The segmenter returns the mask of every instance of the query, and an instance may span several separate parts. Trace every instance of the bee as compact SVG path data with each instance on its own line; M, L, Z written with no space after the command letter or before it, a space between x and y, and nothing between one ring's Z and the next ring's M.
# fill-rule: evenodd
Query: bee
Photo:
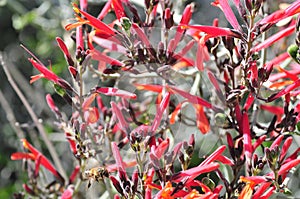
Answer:
M99 167L101 166L97 167L96 167L86 170L84 173L85 179L86 177L89 181L88 182L88 189L91 185L92 181L96 181L99 182L99 181L104 179L105 177L109 177L109 173L107 169L104 167Z

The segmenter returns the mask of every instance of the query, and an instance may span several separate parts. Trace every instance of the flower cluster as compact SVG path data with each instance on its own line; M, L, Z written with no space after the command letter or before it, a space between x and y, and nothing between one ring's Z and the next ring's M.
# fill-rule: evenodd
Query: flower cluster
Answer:
M74 158L75 165L72 173L62 173L38 150L25 139L21 140L27 152L18 152L11 155L12 160L26 159L28 169L29 181L23 186L26 194L38 197L45 195L65 199L81 197L95 186L105 187L97 190L100 194L116 198L160 198L165 199L182 198L186 199L223 198L268 198L275 193L288 193L289 172L300 163L298 155L300 149L295 140L299 134L300 105L299 100L300 27L300 0L267 15L265 10L268 2L260 0L234 0L235 8L226 0L215 0L211 5L220 8L231 27L220 27L216 18L211 26L197 24L191 20L195 7L194 2L186 5L180 20L175 24L173 1L144 0L145 16L141 15L135 4L128 0L108 0L97 16L90 14L87 0L80 0L80 4L72 3L75 17L73 22L65 26L66 31L75 30L71 37L76 45L74 56L60 37L56 39L58 46L64 55L72 83L57 75L24 47L31 54L30 63L41 73L32 77L30 84L41 78L49 80L57 94L67 103L73 111L69 117L58 107L50 94L46 96L47 103L57 118L57 125L69 145ZM203 136L211 134L219 138L212 152L203 157L199 156L199 143L197 134ZM54 180L51 184L44 177L41 165L52 174ZM296 33L295 43L286 48L287 38ZM112 11L115 17L110 23L103 22ZM154 103L155 114L151 115L149 110ZM98 162L96 168L88 165L92 161ZM187 127L194 128L195 133L188 133ZM98 81L91 86L91 78ZM269 51L276 51L277 56Z

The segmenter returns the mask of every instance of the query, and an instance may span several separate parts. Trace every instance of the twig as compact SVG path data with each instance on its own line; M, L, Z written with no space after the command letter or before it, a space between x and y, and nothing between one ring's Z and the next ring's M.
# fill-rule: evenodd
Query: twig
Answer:
M13 110L12 110L10 105L7 101L1 90L0 91L0 103L6 115L6 117L11 126L16 133L19 139L20 139L24 138L24 134L21 128L17 125L16 124L17 121L14 114Z
M29 103L26 98L21 91L18 86L15 82L11 75L6 63L5 63L3 54L1 51L0 56L0 62L4 70L5 74L7 77L8 81L22 102L37 128L44 141L55 164L58 170L62 176L66 179L66 174L58 157L58 155L54 147L47 136L46 132L45 131L38 118L32 109Z

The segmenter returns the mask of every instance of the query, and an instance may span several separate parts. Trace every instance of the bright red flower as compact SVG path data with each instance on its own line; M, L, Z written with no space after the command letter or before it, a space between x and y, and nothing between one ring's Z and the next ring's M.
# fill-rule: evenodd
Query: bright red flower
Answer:
M250 50L253 52L257 52L261 50L270 46L279 40L288 36L295 32L295 26L293 23L290 27L286 28L275 34L269 37L269 38L255 46L255 47Z
M228 2L228 0L216 0L212 3L211 4L220 8L223 12L227 20L231 25L234 29L239 30L240 30L240 26L237 19L236 18L236 17L233 12Z
M276 11L270 15L264 18L258 23L259 25L270 24L274 24L280 21L281 20L294 15L300 12L300 0L297 0L284 10L280 10Z
M28 149L31 152L29 153L23 153L19 152L15 153L12 154L11 157L12 160L29 159L36 161L39 161L41 165L42 165L48 170L56 177L61 180L64 181L63 177L61 175L49 160L40 152L29 143L26 139L22 139L21 141L22 141L24 148Z
M124 98L135 99L137 98L136 94L128 92L128 91L123 90L115 88L109 87L97 87L95 90L95 92L103 94L109 96L116 96Z
M41 74L34 76L31 77L30 83L32 83L36 81L41 78L45 78L49 80L55 82L53 83L58 83L58 82L60 78L54 73L45 66L40 63L36 62L33 58L30 58L28 59L31 63Z
M266 181L265 177L261 176L251 176L247 177L241 176L240 179L241 181L246 183L246 184L239 196L239 199L251 199L252 193L253 195L254 188L255 186L264 182L266 182Z

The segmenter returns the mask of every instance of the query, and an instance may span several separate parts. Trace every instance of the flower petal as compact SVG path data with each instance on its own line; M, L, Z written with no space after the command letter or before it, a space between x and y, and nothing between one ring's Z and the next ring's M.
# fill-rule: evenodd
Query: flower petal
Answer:
M111 102L111 106L114 114L115 114L119 121L120 128L124 131L126 132L128 131L129 133L129 125L123 116L123 115L117 104L115 102Z
M270 15L262 19L259 23L259 25L270 24L274 24L285 18L292 16L300 12L300 0L297 0L284 10L280 10L276 11Z
M40 154L41 158L41 165L42 165L48 170L55 176L59 179L63 181L63 179L61 175L59 173L55 168L51 162L41 153L35 148L25 139L21 139L22 143L23 141L23 146L27 149L33 154L34 154L35 158L37 158Z
M216 0L212 3L211 4L220 8L223 12L227 20L231 25L234 29L239 30L240 30L240 26L237 19L232 10L228 2L228 0Z
M105 32L110 35L115 35L116 33L116 31L107 25L103 22L96 18L84 11L80 10L76 4L74 2L73 4L73 8L76 13L80 13L81 14L89 21L90 25L96 29L98 29L104 32Z
M32 58L30 58L28 59L35 68L42 74L44 78L48 79L56 83L58 82L59 78L59 77L45 66L38 63Z
M169 104L170 96L170 92L167 92L164 96L157 110L157 112L154 119L152 123L151 130L152 133L154 134L158 127L161 121L162 117L164 113L164 112Z
M28 159L35 160L36 158L36 156L32 153L27 153L19 152L15 152L17 153L13 153L10 158L12 159L10 160L17 160Z
M109 64L118 66L123 67L124 65L124 64L116 59L115 59L111 57L107 56L104 54L95 49L94 49L91 51L92 59L100 61L103 61Z
M135 99L137 98L136 94L123 90L115 88L109 87L96 87L95 90L95 92L110 96L116 96L124 98Z
M295 29L295 25L294 24L289 27L284 29L277 33L273 35L264 41L260 43L250 50L253 52L257 52L261 50L270 46L279 40L288 36L293 33L294 33Z

